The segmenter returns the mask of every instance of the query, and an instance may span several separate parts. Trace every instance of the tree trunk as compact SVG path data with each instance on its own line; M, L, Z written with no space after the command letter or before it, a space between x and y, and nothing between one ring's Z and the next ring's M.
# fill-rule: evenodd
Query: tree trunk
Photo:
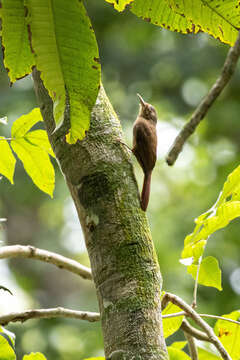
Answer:
M145 213L141 210L138 190L129 153L125 147L117 141L122 135L120 123L102 87L91 117L91 126L85 139L73 145L66 143L65 136L69 128L69 107L66 107L64 125L53 134L54 126L52 101L42 83L39 74L35 69L33 73L35 89L50 141L73 198L85 236L86 245L90 259L101 315L106 359L117 360L158 360L168 358L162 329L160 299L162 280Z

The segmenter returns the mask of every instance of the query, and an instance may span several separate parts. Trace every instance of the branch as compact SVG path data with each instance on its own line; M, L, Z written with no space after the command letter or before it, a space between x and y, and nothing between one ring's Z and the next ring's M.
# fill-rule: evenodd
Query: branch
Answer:
M237 62L240 55L240 31L233 47L231 47L227 55L222 71L220 75L212 87L209 92L203 99L192 115L189 121L182 129L176 138L167 155L166 160L167 164L171 166L174 164L179 154L182 150L184 144L187 140L193 133L201 121L205 116L212 105L229 81L234 72L236 68Z
M13 257L30 258L35 259L56 265L58 267L67 270L80 276L85 279L92 279L92 275L90 269L82 265L76 261L55 253L41 249L30 246L14 245L12 246L5 246L0 248L0 259L12 258Z
M196 345L195 340L192 335L191 336L188 332L184 332L184 335L188 343L188 345L190 356L192 360L198 360L198 353Z
M213 343L221 355L223 359L227 360L231 360L231 358L216 335L215 334L212 328L203 320L201 318L194 309L177 296L169 293L165 293L162 300L163 307L167 305L169 301L178 306L184 311L186 312L187 316L191 317L196 323L199 327L201 327L208 337L210 342Z
M240 322L232 319L216 315L206 314L197 314L201 317L205 317L210 318L217 319L230 322L235 324L240 325ZM162 315L162 317L163 319L176 317L183 316L189 316L186 312L182 311L182 312L168 314Z
M184 332L189 334L193 337L199 340L204 341L210 342L210 340L208 336L203 332L195 328L189 324L189 322L185 319L183 319L181 326L181 328Z
M95 322L100 320L100 313L90 312L76 311L59 307L56 308L27 310L22 312L14 312L4 315L0 316L0 325L6 325L11 322L19 322L17 321L24 322L30 319L51 318L62 317L67 318L71 318L89 321L90 322Z

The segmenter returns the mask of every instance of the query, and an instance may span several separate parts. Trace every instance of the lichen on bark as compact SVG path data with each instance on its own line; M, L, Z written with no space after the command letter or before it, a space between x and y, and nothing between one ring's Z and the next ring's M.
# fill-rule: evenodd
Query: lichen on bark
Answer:
M118 140L122 138L122 132L120 123L102 87L95 106L92 112L90 129L83 141L79 141L74 145L66 144L65 137L69 124L68 112L66 110L64 126L54 133L54 123L52 109L52 102L43 86L39 73L34 69L33 74L36 92L50 141L67 183L76 206L84 234L89 256L101 314L106 359L145 360L167 359L167 353L162 328L160 303L161 285L161 276L151 237L146 215L140 208L139 194L129 151Z

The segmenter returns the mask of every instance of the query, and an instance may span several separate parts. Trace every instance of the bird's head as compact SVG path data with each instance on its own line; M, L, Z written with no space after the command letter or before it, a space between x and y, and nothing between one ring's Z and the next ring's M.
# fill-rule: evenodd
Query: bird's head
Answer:
M157 114L155 108L150 104L145 102L142 97L138 94L136 95L139 97L140 103L140 107L139 116L140 116L148 120L150 120L154 122L155 123L157 123Z

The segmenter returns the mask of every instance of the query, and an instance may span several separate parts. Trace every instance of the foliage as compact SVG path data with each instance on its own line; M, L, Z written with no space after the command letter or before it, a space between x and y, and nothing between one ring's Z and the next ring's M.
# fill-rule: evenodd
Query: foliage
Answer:
M11 134L12 136L10 140L3 137L0 138L0 148L2 151L2 156L0 162L0 173L4 174L13 184L13 178L16 160L9 146L8 141L10 142L12 148L22 162L26 171L33 181L40 189L48 194L52 197L55 183L55 178L54 169L49 158L49 155L54 156L52 149L47 137L46 131L42 130L37 130L29 131L35 124L42 121L41 113L39 108L35 108L28 114L22 116L13 123Z
M163 329L164 337L166 338L173 334L174 333L180 328L183 318L183 316L180 316L176 317L163 319ZM163 310L162 315L174 314L175 313L181 312L181 309L177 306L171 303L169 303L167 307Z
M72 119L72 128L77 127L76 134L68 135L68 140L74 142L78 137L82 138L83 134L88 127L87 123L89 118L89 114L94 101L92 95L92 106L89 105L85 114L81 109L75 108L75 94L81 97L81 89L78 88L79 83L85 86L83 100L87 93L89 84L94 85L96 90L99 83L95 78L93 82L84 69L83 81L74 83L75 77L82 70L80 65L74 76L65 73L65 68L69 68L69 63L76 60L77 55L80 64L88 65L88 60L84 56L89 53L89 47L82 51L78 51L75 55L75 49L72 48L73 54L64 62L59 49L55 50L53 63L59 66L50 67L51 62L47 61L45 65L44 56L49 60L50 56L48 49L43 49L44 53L38 53L38 46L40 50L46 45L52 48L52 41L57 40L64 41L63 34L60 30L67 30L64 26L54 29L51 27L48 31L53 31L53 38L47 39L49 43L46 40L46 34L45 29L38 39L38 17L42 14L33 12L38 1L31 1L27 2L29 11L27 17L23 16L23 9L21 1L6 1L3 5L2 13L3 27L3 43L5 48L4 59L6 68L10 69L8 73L12 83L18 78L30 72L31 66L37 62L42 72L46 74L45 83L55 103L55 119L58 127L61 127L66 99L69 94L66 90L67 86L72 92L72 104L70 100L71 109L74 113L76 121ZM210 8L208 2L196 1L191 2L192 6L185 6L179 1L146 1L135 0L130 4L131 12L151 23L162 26L173 31L184 33L196 33L200 31L205 31L224 42L233 44L236 34L236 28L239 24L237 9L235 9L235 3L229 1L229 13L227 14L221 3L216 1L210 3L215 6ZM213 234L216 230L226 226L228 222L238 216L238 198L236 194L238 193L239 175L237 172L230 178L228 186L228 179L225 184L221 195L215 208L199 217L198 220L200 225L197 233L205 237L201 240L190 242L190 246L185 248L187 257L191 257L191 265L188 266L188 271L196 279L198 263L202 256L209 236ZM46 134L43 130L37 130L29 131L34 124L30 126L32 117L31 113L27 115L26 124L29 128L24 130L25 123L23 118L18 126L12 128L12 136L15 135L17 145L14 150L24 164L26 170L38 186L51 195L53 194L52 170L49 171L52 185L46 189L42 183L42 178L45 174L41 174L39 169L32 170L36 164L39 164L39 157L44 151L44 155L49 160L48 154L53 155ZM202 260L199 271L198 282L206 286L213 286L221 290L221 273L216 259L212 257L207 257ZM5 176L13 183L13 178L15 167L15 160L9 144L14 148L14 139L8 140L2 136L0 140L0 153L5 155L0 157L0 173ZM176 318L164 319L164 332L166 337L176 332L181 324L181 317ZM229 324L224 322L216 332L222 340L230 339L232 333L238 336L237 332L232 332L232 330L226 330ZM160 71L154 71L154 75L150 80L150 73L148 78L153 84L153 94L159 77L161 75L164 80L164 74L167 74L166 67L162 70L162 62L158 64ZM18 7L14 8L14 12L16 15L19 30L14 30L14 36L11 28L9 12L12 8L12 5L18 3ZM106 0L113 3L116 10L122 11L130 1L122 1ZM171 349L175 347L172 343L169 353L171 358L180 357L186 357L179 347L178 352ZM167 91L162 87L160 92L161 96L165 99L168 93L172 93L170 88L171 82L168 77L167 82ZM184 187L180 187L174 188L174 196L173 207L176 207L176 199L178 199L178 188L183 199ZM180 227L176 219L176 224L171 224L171 229L181 228L178 233L178 237L184 229L185 224L179 220ZM152 57L154 62L156 54L151 48L156 47L156 43L150 41L149 52L149 58ZM200 360L204 358L211 358L210 353L203 349L199 349ZM27 24L30 24L31 34L31 45L35 53L29 51L30 48L27 33ZM181 310L173 307L175 306L169 306L169 309L165 309L163 314L177 312ZM60 19L57 7L53 8L51 14L55 20ZM186 57L182 57L182 67L187 66L193 66L194 61L188 63ZM189 181L187 185L187 193L191 196L194 192L194 188ZM71 28L70 31L66 36L68 40L74 38L73 34L77 28ZM139 59L139 63L147 65L148 57L145 51L144 58ZM163 101L161 104L161 110L166 114L166 108L170 105ZM120 67L124 68L124 59L116 59L116 63ZM170 71L168 74L176 74L176 64L172 69L169 61ZM168 229L168 240L172 237L170 227L166 226L163 230ZM88 20L83 12L82 6L79 15L83 17L87 23ZM188 216L193 206L196 212L197 207L195 204L191 204ZM19 39L21 34L24 41L21 47ZM87 44L96 52L96 44L91 45ZM168 178L166 182L170 190L171 182ZM44 8L45 13L43 15L47 17L50 13ZM121 37L125 33L121 23ZM112 25L111 32L110 40L115 30ZM28 61L24 62L25 53L27 53ZM118 94L121 93L121 87L118 83ZM126 72L123 77L128 75L131 80L130 72ZM220 3L220 12L216 12L216 9ZM173 82L179 80L179 72ZM199 9L194 14L190 9ZM129 41L131 41L132 32L129 32ZM138 39L138 44L143 47L143 43ZM99 72L90 69L93 75ZM177 52L179 59L181 49L179 48ZM71 70L75 72L75 67L70 66ZM125 44L124 52L129 46ZM24 65L28 64L27 68L24 71ZM141 68L139 64L139 80ZM77 118L82 118L78 124ZM36 18L36 27L34 27L34 22ZM171 109L176 105L176 101L172 106ZM26 151L20 150L22 146ZM142 32L138 35L141 39ZM109 79L112 81L111 86L113 86L113 79ZM30 153L32 158L27 158ZM59 93L55 93L55 87ZM60 84L55 83L58 79ZM171 257L174 251L168 256ZM162 35L159 34L154 37L161 36ZM133 45L137 47L137 42ZM115 53L112 49L110 53ZM228 131L232 129L228 126ZM187 195L185 201L187 205ZM204 200L199 199L199 203ZM159 221L155 219L155 224ZM173 279L175 283L176 275ZM45 0L44 4L49 3ZM179 97L180 90L178 90L178 95ZM87 29L86 25L83 31ZM91 41L93 40L94 36L92 36ZM137 39L137 31L135 35ZM190 65L183 65L186 63ZM211 159L209 155L208 160Z
M209 210L198 217L195 221L196 225L194 231L184 239L184 248L182 252L183 263L188 264L188 272L192 274L195 280L196 279L197 269L198 265L189 265L189 263L201 264L198 281L200 284L208 286L213 286L221 290L221 273L216 259L212 257L205 258L201 263L201 261L204 250L208 240L212 234L218 230L227 226L229 222L240 216L240 166L238 166L228 177L224 184L223 188L219 195L218 199L214 205Z
M56 0L52 1L48 0L29 0L25 2L29 13L26 19L24 1L4 1L2 14L3 22L3 42L6 53L5 65L9 70L9 75L12 82L30 72L32 67L35 63L45 84L54 103L54 115L57 128L63 125L65 106L68 102L70 106L70 116L71 128L67 138L70 143L74 143L85 136L85 132L89 127L90 112L96 100L99 88L100 78L100 69L97 45L92 27L83 4L76 0L69 2ZM14 27L12 23L17 21L18 26ZM47 26L42 26L42 18ZM20 62L16 56L20 54ZM33 51L35 62L33 63Z
M240 344L239 340L240 334L240 326L237 324L232 323L221 319L217 321L215 325L214 330L216 334L219 338L232 359L235 360L239 359L240 355ZM239 321L240 317L240 311L238 310L239 311L234 311L229 314L223 315L223 317L238 321Z

